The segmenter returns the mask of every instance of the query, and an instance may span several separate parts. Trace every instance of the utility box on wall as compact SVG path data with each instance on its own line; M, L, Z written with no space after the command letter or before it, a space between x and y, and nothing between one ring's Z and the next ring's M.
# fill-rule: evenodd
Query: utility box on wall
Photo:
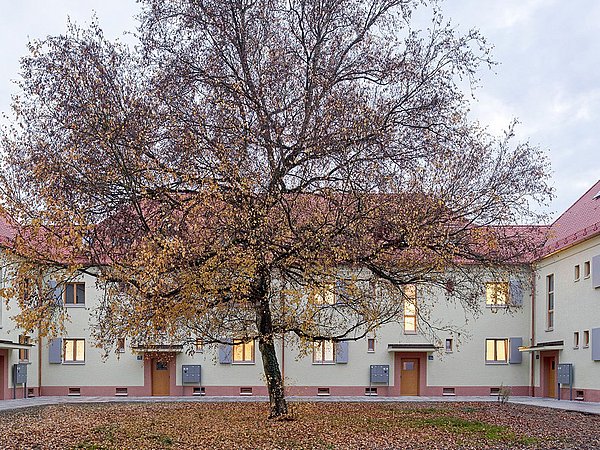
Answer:
M182 383L201 383L201 365L182 365Z
M370 365L370 383L389 383L389 365Z
M27 382L27 364L22 363L18 363L13 365L13 379L15 384L26 384Z
M573 365L570 363L564 363L558 364L557 375L557 381L559 384L572 385L573 379Z

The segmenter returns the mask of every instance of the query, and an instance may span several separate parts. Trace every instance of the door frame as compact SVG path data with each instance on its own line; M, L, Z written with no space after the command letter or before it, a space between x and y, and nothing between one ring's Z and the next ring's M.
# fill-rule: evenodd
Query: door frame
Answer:
M168 362L169 366L168 370L169 374L169 392L168 396L176 395L176 372L177 354L169 352L148 352L144 354L144 389L146 392L145 396L153 396L152 381L152 365L155 360L163 358Z
M418 384L417 388L418 392L417 396L422 396L427 384L427 352L395 352L394 361L394 387L393 391L395 396L401 396L401 369L402 359L414 359L418 360L419 366Z
M6 396L8 389L8 353L6 349L1 349L0 352L0 400L3 400L7 398Z
M557 382L557 374L559 359L559 354L558 350L553 350L551 351L541 351L540 354L539 364L540 370L540 385L541 397L548 398L556 398L559 393ZM549 392L550 388L549 381L547 378L546 367L546 361L554 361L555 365L555 373L553 387L554 393L554 397L549 397Z

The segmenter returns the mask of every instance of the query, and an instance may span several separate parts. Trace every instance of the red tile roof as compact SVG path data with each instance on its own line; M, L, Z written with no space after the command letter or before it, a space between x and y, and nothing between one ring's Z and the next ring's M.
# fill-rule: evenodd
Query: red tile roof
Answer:
M544 248L544 253L546 256L600 234L600 179L587 192L559 217L556 220L551 226L548 240Z

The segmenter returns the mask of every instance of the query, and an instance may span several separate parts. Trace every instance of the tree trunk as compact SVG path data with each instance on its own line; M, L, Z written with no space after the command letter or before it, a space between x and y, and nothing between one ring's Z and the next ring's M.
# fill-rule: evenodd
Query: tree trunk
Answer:
M270 404L270 411L269 418L278 418L287 415L288 411L287 403L285 397L283 381L278 361L272 336L267 336L259 339L259 348L261 352L265 377L269 394Z
M262 357L264 373L269 394L270 404L270 411L269 418L279 418L287 415L288 411L287 403L285 397L283 381L275 347L274 342L272 319L268 295L268 277L261 277L261 279L255 293L258 294L255 302L256 312L256 321L259 334L259 347Z

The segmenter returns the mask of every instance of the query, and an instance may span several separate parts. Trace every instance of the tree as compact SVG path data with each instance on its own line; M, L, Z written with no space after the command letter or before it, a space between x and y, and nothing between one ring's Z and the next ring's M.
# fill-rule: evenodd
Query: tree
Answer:
M106 40L97 24L84 31L72 25L66 34L30 44L30 55L22 59L21 93L14 101L15 123L3 136L2 202L6 216L18 231L10 250L18 262L14 287L3 291L6 298L17 295L24 310L19 319L25 328L50 327L61 310L53 304L47 284L25 294L22 288L33 275L26 267L65 278L80 270L95 274L106 290L95 335L107 347L119 336L128 335L140 342L174 341L196 334L206 343L229 343L233 339L258 341L271 402L271 418L287 414L283 383L275 349L275 337L292 334L302 347L318 341L359 339L374 328L401 319L408 285L445 286L450 296L471 309L480 290L474 272L460 269L469 263L494 267L516 262L537 244L528 235L506 225L540 219L529 203L548 200L548 164L542 152L528 144L512 145L512 127L502 139L493 138L467 117L468 103L459 85L461 79L473 83L480 63L490 64L486 43L474 30L461 37L436 12L428 34L411 29L411 15L417 3L410 0L208 0L166 1L146 0L138 31L140 45L134 49Z

